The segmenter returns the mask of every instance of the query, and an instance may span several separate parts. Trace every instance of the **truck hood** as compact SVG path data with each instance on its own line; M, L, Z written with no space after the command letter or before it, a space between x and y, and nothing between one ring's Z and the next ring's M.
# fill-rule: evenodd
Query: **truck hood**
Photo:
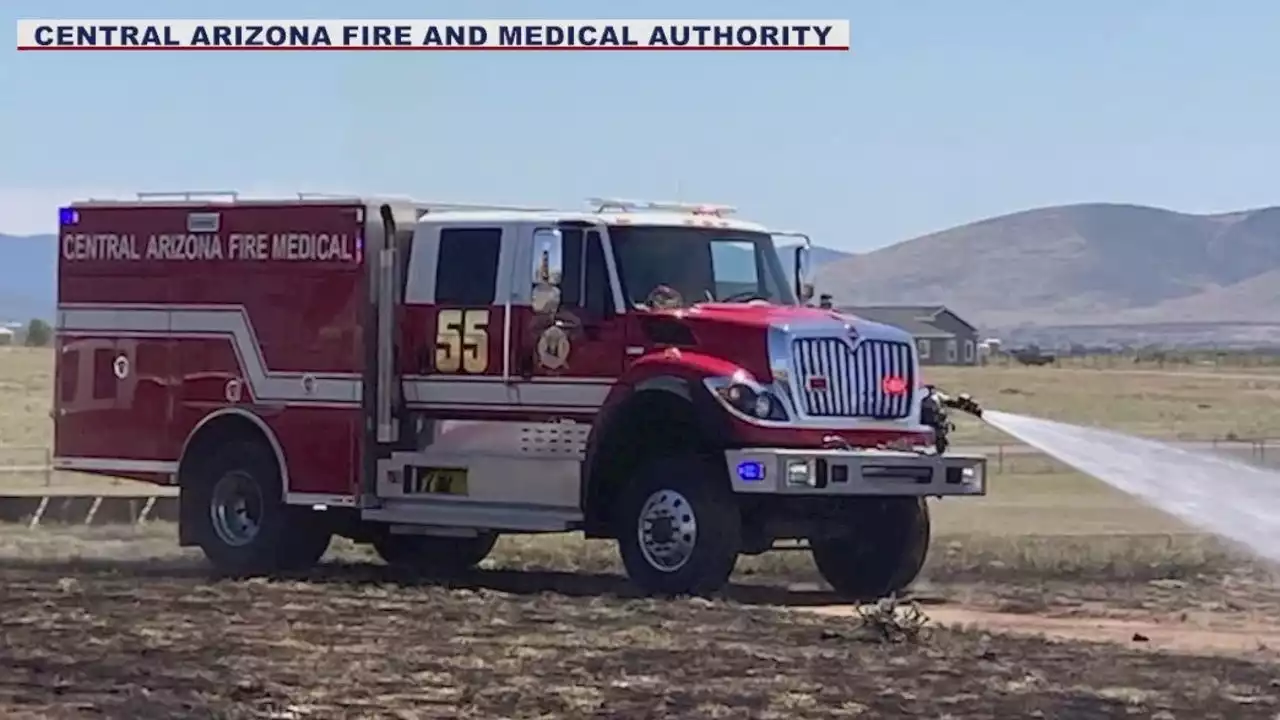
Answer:
M899 328L874 322L855 316L812 307L741 303L702 303L690 308L659 311L655 314L693 321L697 324L708 323L736 326L746 329L763 329L774 327L782 330L817 331L829 330L831 334L841 334L849 326L861 336L875 336L880 338L909 340L909 334Z

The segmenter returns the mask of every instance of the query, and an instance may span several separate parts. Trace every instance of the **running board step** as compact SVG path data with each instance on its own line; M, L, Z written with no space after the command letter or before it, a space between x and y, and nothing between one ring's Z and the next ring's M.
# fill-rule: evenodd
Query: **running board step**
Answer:
M572 529L582 522L582 513L576 509L526 505L440 500L399 500L384 498L381 507L365 509L361 512L364 520L402 525L419 525L504 531L545 532L558 532Z

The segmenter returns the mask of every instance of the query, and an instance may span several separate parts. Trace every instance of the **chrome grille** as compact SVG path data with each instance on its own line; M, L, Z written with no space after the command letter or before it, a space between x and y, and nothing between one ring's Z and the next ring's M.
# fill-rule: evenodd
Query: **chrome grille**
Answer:
M798 391L808 415L822 417L868 417L880 419L899 419L910 415L914 386L912 345L900 342L866 339L853 346L839 338L801 338L792 342L797 375ZM891 375L905 380L906 392L891 395L883 389L883 380ZM822 379L827 387L815 389L811 383L815 377Z

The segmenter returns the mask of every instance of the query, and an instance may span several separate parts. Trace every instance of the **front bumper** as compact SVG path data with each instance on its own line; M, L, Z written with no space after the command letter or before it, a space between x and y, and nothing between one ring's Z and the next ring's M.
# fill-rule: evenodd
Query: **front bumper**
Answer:
M801 495L876 496L981 496L986 494L986 457L979 455L927 455L909 452L870 450L838 450L752 448L726 451L725 459L733 490L739 493Z

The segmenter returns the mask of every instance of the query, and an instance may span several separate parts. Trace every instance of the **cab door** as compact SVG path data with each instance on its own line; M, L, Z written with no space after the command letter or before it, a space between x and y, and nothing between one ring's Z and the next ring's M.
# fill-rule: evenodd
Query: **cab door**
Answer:
M599 227L586 223L561 223L555 226L529 226L527 234L533 266L528 266L529 304L516 327L512 327L514 360L522 407L577 414L595 414L624 367L626 340L622 309L616 306L613 280L607 259L607 244Z

